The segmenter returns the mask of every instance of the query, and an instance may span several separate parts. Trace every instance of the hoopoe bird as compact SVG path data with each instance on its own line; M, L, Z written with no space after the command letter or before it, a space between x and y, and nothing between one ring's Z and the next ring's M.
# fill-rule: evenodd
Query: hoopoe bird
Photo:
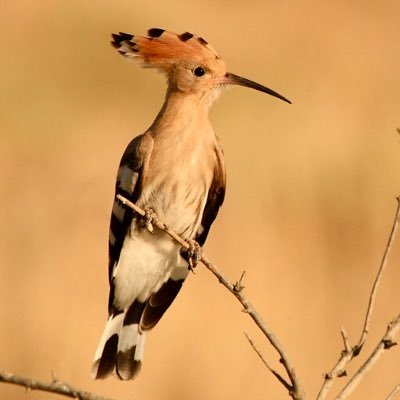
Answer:
M224 61L207 41L188 32L177 34L156 28L149 29L147 38L124 33L114 34L112 44L125 58L139 61L146 67L157 69L167 76L168 87L165 100L161 110L148 130L131 141L123 154L118 171L115 191L147 211L146 220L151 221L152 212L192 245L186 253L164 233L155 229L151 233L143 222L143 217L138 217L115 197L112 211L109 236L109 278L110 290L108 308L109 316L94 359L92 374L95 379L105 378L112 373L121 380L131 380L138 372L142 363L146 332L154 327L174 300L190 270L200 260L201 248L204 244L212 224L224 200L226 176L223 154L220 142L214 132L208 117L209 108L225 86L232 85L241 85L269 94L290 103L286 98L266 87L242 77L227 72Z

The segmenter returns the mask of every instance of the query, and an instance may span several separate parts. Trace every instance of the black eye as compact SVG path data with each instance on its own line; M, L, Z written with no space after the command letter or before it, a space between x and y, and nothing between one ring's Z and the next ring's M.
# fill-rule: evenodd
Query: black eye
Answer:
M204 75L205 73L205 72L204 68L200 67L196 67L193 72L195 76L200 77Z

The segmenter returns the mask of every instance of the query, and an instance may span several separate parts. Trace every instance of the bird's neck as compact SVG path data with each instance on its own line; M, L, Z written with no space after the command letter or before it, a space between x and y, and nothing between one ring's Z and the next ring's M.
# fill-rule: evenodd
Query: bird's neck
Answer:
M212 132L212 128L208 116L209 105L199 93L189 93L176 90L168 89L164 103L160 111L155 120L149 129L154 136L159 136L171 134L183 136L191 136L199 132Z

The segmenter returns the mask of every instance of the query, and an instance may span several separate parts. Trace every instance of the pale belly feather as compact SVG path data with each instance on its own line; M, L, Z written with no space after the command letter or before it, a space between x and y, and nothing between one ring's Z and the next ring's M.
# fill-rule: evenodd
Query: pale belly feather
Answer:
M131 225L130 234L125 237L118 264L114 270L115 284L115 296L114 303L118 308L123 309L127 307L136 299L142 302L155 292L173 275L173 279L183 279L188 274L187 263L180 255L181 246L175 243L171 237L155 228L154 234L139 226L137 221L133 220ZM203 182L193 182L189 174L181 171L179 175L174 175L172 170L167 180L163 181L157 178L147 183L137 203L140 207L153 209L161 220L186 239L193 238L200 225L203 211L207 198L209 184L207 177L203 177Z
M115 278L115 305L121 309L126 308L136 299L142 302L146 300L152 293L157 291L165 281L169 279L173 268L182 268L182 273L186 273L187 269L186 261L180 255L180 248L175 244L171 238L162 232L158 232L153 235L145 229L139 227L134 229L136 232L132 235L128 235L125 239L117 267L114 272Z

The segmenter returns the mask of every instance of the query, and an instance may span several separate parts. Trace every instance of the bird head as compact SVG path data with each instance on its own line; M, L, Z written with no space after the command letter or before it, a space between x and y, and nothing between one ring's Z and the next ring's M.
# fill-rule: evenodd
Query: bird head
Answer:
M203 95L214 98L225 85L239 85L251 88L268 94L290 103L290 101L276 92L260 84L234 74L227 72L225 63L211 45L204 39L188 32L177 34L158 28L148 29L148 37L136 36L126 33L113 34L112 44L125 58L141 61L144 67L155 68L166 74L170 90L177 90L188 94L193 93Z

